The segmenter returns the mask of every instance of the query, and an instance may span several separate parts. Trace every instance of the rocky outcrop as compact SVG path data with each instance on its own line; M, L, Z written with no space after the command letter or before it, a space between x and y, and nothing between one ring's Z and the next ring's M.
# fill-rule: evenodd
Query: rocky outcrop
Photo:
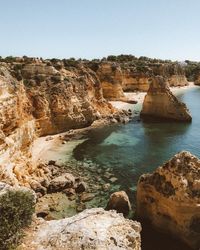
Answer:
M99 80L94 72L88 68L85 68L82 64L78 64L74 67L70 66L69 62L56 60L51 61L45 60L26 58L18 58L6 63L1 61L0 66L0 166L0 179L15 186L18 182L29 187L30 179L34 172L39 176L42 176L43 169L36 170L31 161L31 155L30 150L32 143L36 137L50 134L54 134L74 128L79 128L87 126L97 119L110 116L115 112L114 108L103 98L101 85Z
M24 249L37 250L47 249L58 250L67 249L71 250L84 249L113 249L141 250L141 243L140 234L141 228L140 223L125 219L122 215L118 214L114 211L106 211L101 208L93 208L95 209L86 210L75 216L61 220L45 222L35 228L35 231L29 232L20 249Z
M31 223L32 215L34 211L35 200L35 196L32 191L26 188L14 188L0 181L0 249L15 249L13 248L19 240L21 235L22 229Z
M141 113L141 117L154 117L179 121L187 121L187 122L192 120L191 116L185 104L180 102L172 93L169 88L168 83L163 77L158 76L153 78L152 79L152 80L148 91L146 96L145 97L142 110Z
M179 86L179 87L183 86L187 86L189 84L185 75L173 75L168 78L169 86L171 87L175 87Z
M145 74L141 72L135 72L135 70L130 68L127 68L123 69L123 75L124 79L123 80L122 87L125 93L126 92L142 91L146 92L147 91L149 87L149 83L150 77L148 74Z
M123 191L118 191L120 192L116 192L112 194L111 195L109 201L106 208L108 210L115 210L119 213L123 213L124 216L127 216L129 213L131 209L131 207L129 199L127 193Z
M117 100L125 100L125 98L124 93L122 88L123 80L123 76L122 71L120 65L115 64L117 63L111 63L107 62L105 63L101 63L98 68L97 73L101 83L103 91L103 96L107 99L112 101Z
M149 219L154 226L163 231L170 233L185 242L194 249L199 249L200 245L200 160L188 152L182 152L174 156L174 157L162 166L157 169L151 174L145 174L140 177L137 188L137 214L141 219Z
M100 61L94 61L85 63L96 72L99 78L102 85L104 97L109 100L119 100L126 101L124 94L124 92L142 91L146 92L149 88L151 76L162 76L166 78L170 86L184 86L189 85L185 73L184 66L177 62L168 61L146 58L148 57L143 57L137 58L133 56L125 55L120 56L109 56L106 60L105 58Z
M194 85L200 85L200 76L199 74L196 78L194 83L196 84Z

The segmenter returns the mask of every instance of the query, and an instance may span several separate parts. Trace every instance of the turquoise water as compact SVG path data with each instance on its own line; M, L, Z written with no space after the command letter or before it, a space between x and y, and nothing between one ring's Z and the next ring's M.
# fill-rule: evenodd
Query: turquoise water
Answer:
M173 155L183 150L187 150L200 157L200 152L199 148L200 144L200 88L194 88L177 96L180 100L186 103L193 118L192 123L185 123L167 122L155 121L143 122L137 117L131 122L125 125L117 125L99 129L92 131L86 136L86 140L75 148L74 153L74 157L80 161L91 161L99 168L106 168L117 178L117 182L112 185L117 185L118 190L125 190L128 194L133 207L135 206L135 198L137 182L141 174L151 172L166 161L170 159ZM191 250L186 246L177 240L167 235L157 232L149 225L142 224L143 228L142 235L142 250Z
M117 125L99 129L90 132L87 136L87 140L75 148L74 153L75 158L79 160L84 160L88 159L100 165L99 167L106 166L111 169L113 174L118 178L118 183L121 187L123 189L134 192L140 175L147 172L151 172L160 165L169 159L178 152L183 150L187 150L200 157L200 152L199 148L200 144L200 112L200 88L189 89L187 92L178 95L179 99L187 104L193 119L192 123L163 122L157 121L142 122L137 119L125 125Z

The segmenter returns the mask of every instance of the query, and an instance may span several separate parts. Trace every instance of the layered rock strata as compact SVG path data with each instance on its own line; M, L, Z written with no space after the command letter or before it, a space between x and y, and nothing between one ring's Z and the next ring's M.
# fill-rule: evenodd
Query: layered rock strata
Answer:
M145 174L140 177L137 188L137 214L139 218L148 219L154 226L163 231L170 233L176 237L179 238L193 248L197 250L200 246L200 160L188 152L183 151L175 156L162 166L158 168L151 174Z
M96 72L102 84L103 91L105 99L112 100L125 100L123 92L144 91L144 92L148 91L151 77L159 75L166 78L170 86L185 86L189 84L186 77L185 66L181 63L164 60L154 59L143 57L137 58L133 56L129 55L121 55L119 56L110 56L101 60L95 60L88 62L89 61L83 62L94 71Z
M145 97L141 113L141 117L155 117L165 119L180 121L185 121L189 122L193 119L192 118L185 104L179 101L172 93L169 88L168 82L162 77L158 76L152 78L150 86L146 96Z
M23 244L19 249L23 249L38 250L46 249L53 250L60 250L64 249L68 250L87 249L113 249L141 250L141 241L140 234L141 228L140 223L125 219L122 215L118 214L114 211L106 211L101 208L93 208L95 209L86 210L75 216L68 218L55 221L44 222L36 227L35 230L30 232L25 239Z
M5 181L13 185L19 182L24 185L29 185L29 177L35 173L40 176L42 171L36 170L31 161L31 155L30 150L32 143L37 136L59 133L74 128L79 128L88 126L97 119L111 116L117 111L103 98L101 85L95 73L81 64L76 65L76 67L72 67L63 62L57 61L45 61L37 59L21 58L10 63L1 63L0 66L0 159L0 179Z

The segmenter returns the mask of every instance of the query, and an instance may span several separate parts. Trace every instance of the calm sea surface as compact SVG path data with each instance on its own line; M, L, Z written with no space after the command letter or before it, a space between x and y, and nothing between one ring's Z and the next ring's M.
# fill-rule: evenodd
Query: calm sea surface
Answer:
M74 157L79 160L83 160L88 159L101 165L112 169L112 170L117 177L120 185L124 188L129 188L133 189L136 187L139 176L144 173L151 172L160 165L169 159L178 152L183 150L187 150L200 157L200 88L194 88L177 96L180 100L186 103L192 115L193 119L192 123L163 122L155 121L145 123L141 121L133 121L125 125L119 125L98 129L89 133L86 141L78 145L74 151Z
M139 176L144 173L151 172L166 161L170 159L172 156L180 151L185 150L189 151L200 158L200 88L194 88L176 96L182 101L186 103L193 118L192 124L183 123L154 121L144 123L144 122L136 120L124 125L119 125L98 129L89 133L87 136L87 140L77 146L74 151L74 157L78 160L84 161L87 160L97 163L99 168L104 166L108 167L113 174L118 178L117 185L119 185L121 190L125 190L131 199L132 204L135 202L135 195L137 183ZM147 228L146 226L147 234L152 239L148 241L146 237L144 242L152 242L152 246L148 243L143 243L147 246L142 248L144 249L160 250L159 240L156 237L154 243L153 237L159 234L149 234L148 226ZM175 244L173 240L165 240L165 237L160 235L161 243L165 242L166 249L175 250L189 249L181 245ZM162 243L162 250L165 249ZM137 109L140 109L140 105L138 105Z

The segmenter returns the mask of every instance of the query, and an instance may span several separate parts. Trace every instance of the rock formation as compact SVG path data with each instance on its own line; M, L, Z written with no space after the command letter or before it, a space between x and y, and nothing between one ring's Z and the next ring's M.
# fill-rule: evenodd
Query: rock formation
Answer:
M129 199L127 195L124 191L120 191L112 194L111 195L108 203L106 209L111 210L115 210L119 213L123 213L125 217L126 216L128 215L131 209L131 207Z
M200 76L199 74L196 78L194 83L196 84L194 85L200 85Z
M138 217L149 220L154 226L163 231L170 233L179 238L195 249L199 249L200 245L200 160L188 152L182 152L174 156L174 157L162 166L158 168L151 174L145 174L140 177L137 189L137 213Z
M17 184L19 180L24 186L29 184L28 176L33 175L34 169L30 160L30 148L35 138L42 135L53 134L75 128L79 128L90 125L94 121L102 117L106 117L112 115L115 111L113 107L103 97L100 82L94 72L88 68L85 68L82 64L78 64L74 67L68 65L69 61L45 61L37 59L25 58L21 58L8 63L4 62L0 63L0 160L0 179L12 184Z
M149 88L151 76L159 75L165 77L168 81L170 86L182 86L189 85L185 73L184 66L177 62L167 61L155 59L144 57L137 58L133 56L129 55L122 55L118 56L109 56L100 60L87 61L83 63L96 72L102 85L104 97L109 100L119 100L126 101L124 94L124 92L142 91L146 92Z
M140 223L125 219L122 215L118 214L114 211L106 211L101 208L93 208L95 209L86 210L73 217L68 218L55 221L44 222L35 228L35 231L30 231L24 241L20 249L24 249L37 250L47 249L52 250L66 250L89 249L112 249L141 250L141 243L140 234L141 228Z
M122 71L120 66L114 63L111 63L107 62L105 63L101 63L98 68L97 73L101 83L103 91L103 96L107 99L111 101L118 100L122 100L122 101L126 99L124 95L123 88L122 90L123 78Z
M141 114L142 117L155 117L179 121L191 121L192 119L186 106L184 103L182 103L173 95L168 86L168 82L160 76L159 76L152 78L152 80L148 91L146 96L145 97Z

